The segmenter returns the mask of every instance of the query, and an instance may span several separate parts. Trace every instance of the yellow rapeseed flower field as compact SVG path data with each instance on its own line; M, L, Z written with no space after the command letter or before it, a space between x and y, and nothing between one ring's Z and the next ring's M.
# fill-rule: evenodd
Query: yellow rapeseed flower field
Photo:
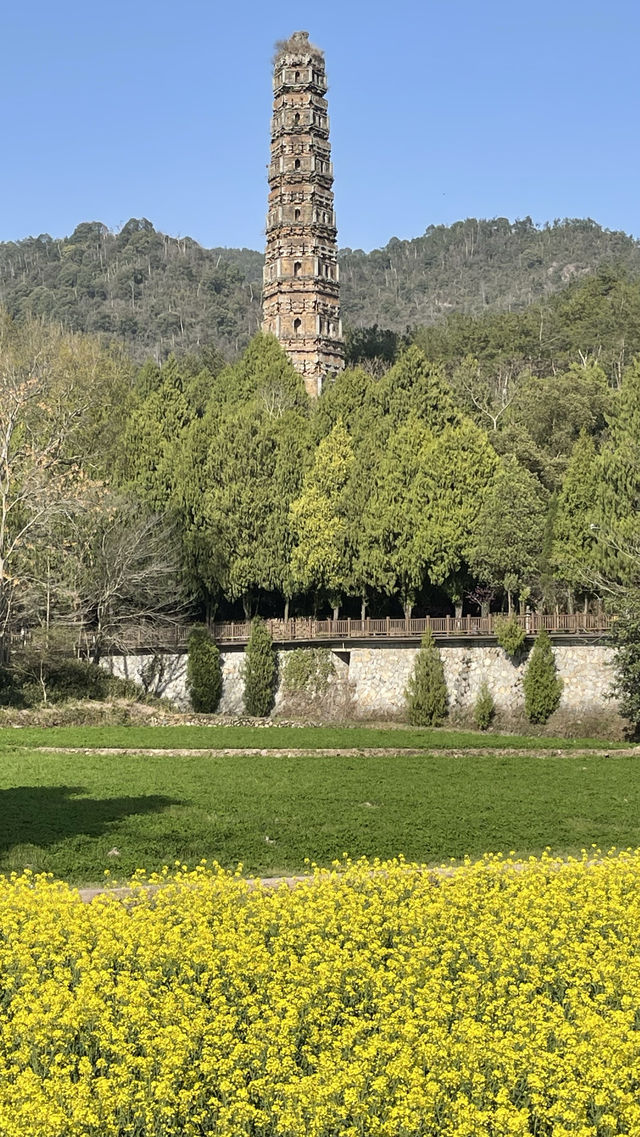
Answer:
M45 877L0 878L0 1134L4 1137L231 1137L415 1137L608 1137L640 1134L640 851L595 856L563 863L547 856L520 864L494 857L438 874L401 861L344 863L292 889L260 887L216 868L177 869L149 882L140 872L125 903L108 893L84 905L74 889Z

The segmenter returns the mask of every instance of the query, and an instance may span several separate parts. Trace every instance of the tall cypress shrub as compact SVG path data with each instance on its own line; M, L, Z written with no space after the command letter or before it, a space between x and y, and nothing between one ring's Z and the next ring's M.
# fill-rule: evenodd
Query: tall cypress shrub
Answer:
M202 713L215 713L218 707L222 691L222 678L219 649L211 640L208 631L204 626L193 629L189 637L187 667L187 686L194 711Z
M411 724L418 726L438 726L446 716L448 707L448 695L441 656L430 629L423 636L414 666L414 670L407 687L406 694L408 717Z
M634 593L630 591L624 602L614 613L609 640L614 649L614 679L613 692L619 700L620 713L627 719L635 737L640 730L640 601Z
M256 617L252 622L250 635L245 653L244 664L244 704L246 712L251 716L266 717L273 707L277 674L277 662L270 633L264 621Z
M550 638L547 630L542 630L537 637L526 670L523 681L526 714L531 722L541 724L546 722L559 705L562 689L562 681L558 676Z

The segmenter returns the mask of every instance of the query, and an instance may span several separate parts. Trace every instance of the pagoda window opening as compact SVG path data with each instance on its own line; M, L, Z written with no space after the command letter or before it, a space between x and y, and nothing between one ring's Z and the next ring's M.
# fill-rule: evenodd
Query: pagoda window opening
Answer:
M293 329L295 335L299 335L302 324L301 318L296 318L293 322Z

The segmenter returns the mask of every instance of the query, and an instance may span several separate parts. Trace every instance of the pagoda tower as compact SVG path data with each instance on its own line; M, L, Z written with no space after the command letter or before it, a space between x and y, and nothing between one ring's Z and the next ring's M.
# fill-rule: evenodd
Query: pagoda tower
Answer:
M309 396L318 396L324 378L345 366L339 303L339 283L333 190L333 172L330 150L326 94L327 86L323 53L308 42L308 32L300 31L278 44L274 61L274 90L269 177L269 198L263 294L263 331L274 333L303 377Z

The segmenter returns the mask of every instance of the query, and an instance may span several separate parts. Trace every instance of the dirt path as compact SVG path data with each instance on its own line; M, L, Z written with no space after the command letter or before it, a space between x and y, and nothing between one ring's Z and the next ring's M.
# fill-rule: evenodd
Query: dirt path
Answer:
M73 754L109 756L135 756L144 757L163 756L186 757L193 756L214 758L236 756L297 757L397 757L403 755L413 757L432 757L438 755L451 757L524 756L543 758L551 756L612 758L617 757L640 756L640 747L605 749L576 749L548 748L532 749L480 747L447 748L371 747L331 748L327 747L305 748L280 747L274 748L241 747L229 748L173 748L111 747L60 747L45 745L28 747L39 752L58 754Z
M133 890L127 886L110 887L101 885L78 887L77 891L83 902L88 903L99 896L107 894L121 900L125 900L133 895ZM309 874L295 875L270 877L262 878L243 878L251 884L259 883L265 887L274 889L284 884L291 889L301 883L315 879ZM144 888L146 892L156 892L160 886L149 885Z

